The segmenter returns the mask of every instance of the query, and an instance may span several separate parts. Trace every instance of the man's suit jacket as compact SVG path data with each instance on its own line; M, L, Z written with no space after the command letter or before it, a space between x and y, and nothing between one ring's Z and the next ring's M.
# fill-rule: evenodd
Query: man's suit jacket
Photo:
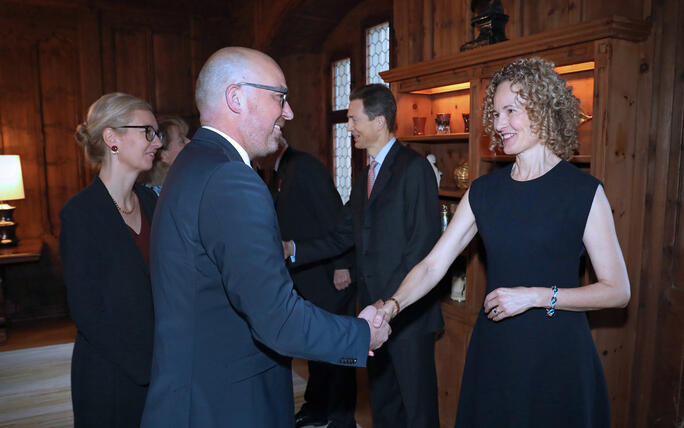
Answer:
M289 358L284 355L345 365L365 365L370 331L366 320L334 316L314 306L296 294L284 263L279 229L271 195L260 177L243 162L235 148L214 131L202 127L176 159L166 179L154 217L151 246L152 286L155 308L155 338L151 381L142 427L292 427L294 406Z
M138 426L145 400L143 388L149 383L154 325L152 298L148 269L128 227L117 210L103 182L96 176L90 185L70 199L61 210L60 252L71 316L77 328L72 367L72 393L77 426L81 423L88 425L94 421L102 426L127 426ZM138 183L134 188L147 219L151 221L156 201L156 194ZM101 400L103 407L96 407Z
M382 165L369 198L367 198L367 166L359 179L355 180L350 198L343 215L334 231L322 238L296 242L296 265L332 256L355 246L360 306L391 297L410 270L428 254L440 236L439 207L437 189L434 173L428 162L415 152L396 141L388 153ZM405 338L411 335L437 331L444 326L437 297L434 291L403 311L392 322L392 340Z
M337 218L344 206L328 171L321 162L308 153L287 147L280 160L279 167L272 184L274 203L283 239L299 241L323 235L334 229ZM334 313L347 313L350 301L354 296L354 284L339 292L334 286L333 279L334 269L349 269L353 261L353 255L350 250L347 254L290 269L292 279L299 294L319 307Z

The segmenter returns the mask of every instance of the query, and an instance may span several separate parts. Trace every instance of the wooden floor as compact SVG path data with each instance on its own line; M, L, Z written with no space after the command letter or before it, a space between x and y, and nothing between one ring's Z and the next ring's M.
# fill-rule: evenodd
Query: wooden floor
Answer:
M70 378L71 355L73 350L73 343L59 344L0 352L0 423L0 427L25 428L72 428L74 424L71 399Z
M73 342L76 334L76 330L73 322L69 319L54 319L50 320L43 320L19 323L11 326L7 331L8 338L6 343L0 345L0 352L12 350L52 345Z
M56 320L43 320L24 323L11 326L8 330L8 341L0 346L0 352L30 348L40 347L73 342L76 332L73 322L69 319L58 319ZM358 368L357 373L357 382L358 386L356 416L357 423L364 428L372 428L372 422L370 406L368 382L365 368ZM303 378L308 378L308 372L306 360L293 359L293 371ZM298 408L301 403L301 398L295 404ZM296 389L304 387L296 384Z

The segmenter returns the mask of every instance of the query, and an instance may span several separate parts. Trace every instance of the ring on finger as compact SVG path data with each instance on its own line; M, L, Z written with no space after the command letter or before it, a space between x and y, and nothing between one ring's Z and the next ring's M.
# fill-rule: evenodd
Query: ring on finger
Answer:
M496 316L499 312L497 308L494 308L492 312L493 312Z

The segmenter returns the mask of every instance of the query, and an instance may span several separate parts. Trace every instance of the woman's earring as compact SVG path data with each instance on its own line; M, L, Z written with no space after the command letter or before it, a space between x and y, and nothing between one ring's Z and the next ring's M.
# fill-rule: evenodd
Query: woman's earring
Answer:
M118 150L119 150L118 146L114 145L112 145L110 149L112 155L118 155Z

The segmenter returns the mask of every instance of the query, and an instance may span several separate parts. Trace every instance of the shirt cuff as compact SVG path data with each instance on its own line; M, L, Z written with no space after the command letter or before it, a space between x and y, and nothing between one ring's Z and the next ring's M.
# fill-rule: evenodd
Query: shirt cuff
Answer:
M295 262L296 250L296 245L294 241L290 241L292 242L293 249L293 253L289 258L291 263L293 263Z

